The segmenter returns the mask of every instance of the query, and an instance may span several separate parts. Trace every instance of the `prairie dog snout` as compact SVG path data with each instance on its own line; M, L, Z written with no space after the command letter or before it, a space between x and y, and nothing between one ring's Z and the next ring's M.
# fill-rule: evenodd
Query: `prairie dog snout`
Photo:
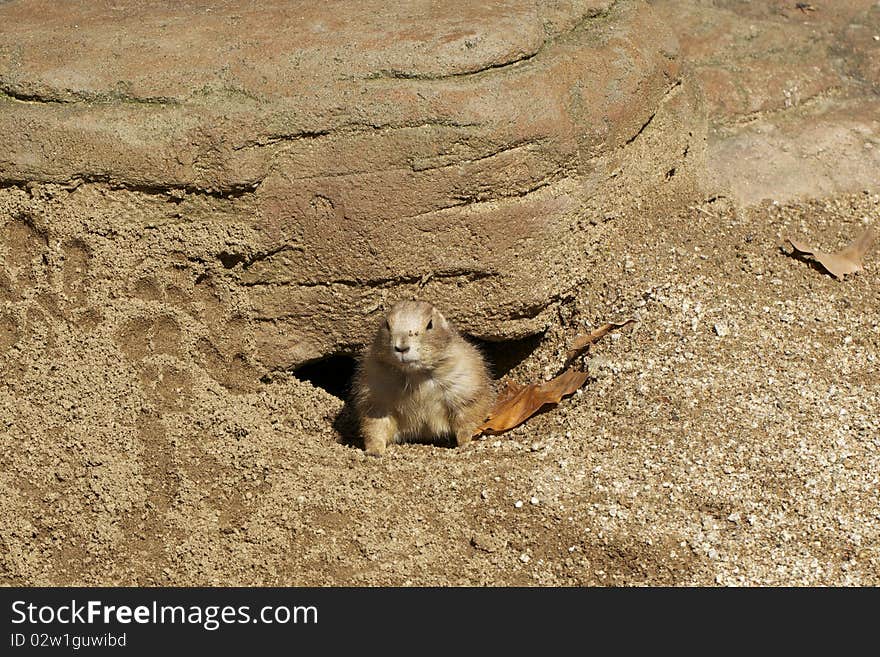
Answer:
M451 435L459 446L468 442L477 426L485 419L493 400L491 380L487 366L479 351L462 337L440 312L429 303L418 301L402 301L393 306L379 325L372 343L363 351L355 380L355 400L367 454L382 455L390 443L406 440L430 440Z

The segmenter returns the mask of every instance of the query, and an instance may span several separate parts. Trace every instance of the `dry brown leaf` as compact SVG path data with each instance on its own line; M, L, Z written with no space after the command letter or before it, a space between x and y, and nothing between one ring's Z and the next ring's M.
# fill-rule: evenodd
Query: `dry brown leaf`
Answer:
M475 437L484 433L499 434L514 428L535 414L547 404L558 404L563 397L572 394L586 382L589 374L569 366L571 362L588 347L612 331L634 322L633 318L623 322L604 324L589 334L576 337L567 353L566 368L561 374L549 381L525 386L511 381L504 381L498 393L495 404L487 420L475 431Z
M476 436L485 433L501 433L517 426L533 415L545 405L558 403L564 397L573 393L585 383L588 377L587 373L573 369L569 369L547 382L520 387L503 399L499 398L487 421L477 429Z
M863 234L843 249L835 253L828 253L813 249L802 242L796 241L789 238L788 241L796 251L806 255L810 255L830 273L838 279L843 279L844 275L854 273L862 270L862 260L876 237L876 233L869 227Z
M587 348L612 331L616 330L636 321L633 319L629 319L623 322L609 322L602 325L590 333L585 335L580 335L575 338L570 349L567 351L566 362L569 363L576 358Z

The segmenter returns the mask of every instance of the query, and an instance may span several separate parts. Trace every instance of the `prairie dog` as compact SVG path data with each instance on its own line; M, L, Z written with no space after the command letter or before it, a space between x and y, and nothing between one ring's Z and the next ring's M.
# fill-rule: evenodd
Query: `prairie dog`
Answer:
M426 441L445 436L453 438L458 447L470 441L475 430L486 417L493 401L493 388L488 368L478 349L464 339L436 308L429 303L418 301L402 301L393 306L379 325L373 341L362 353L355 378L354 399L367 454L378 456L384 454L389 444L407 440Z

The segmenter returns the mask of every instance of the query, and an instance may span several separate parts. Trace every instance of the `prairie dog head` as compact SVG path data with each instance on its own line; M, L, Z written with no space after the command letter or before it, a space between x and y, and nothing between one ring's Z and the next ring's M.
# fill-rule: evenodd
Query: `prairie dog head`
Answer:
M403 301L397 303L390 309L381 323L373 344L373 352L385 362L404 371L430 370L437 366L444 356L445 349L455 334L454 330L442 314L429 303L418 301Z

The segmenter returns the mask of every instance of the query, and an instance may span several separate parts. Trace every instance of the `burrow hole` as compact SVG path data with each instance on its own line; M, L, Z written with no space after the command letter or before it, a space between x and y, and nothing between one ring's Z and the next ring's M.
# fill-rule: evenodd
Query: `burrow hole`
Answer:
M356 367L356 360L354 356L342 354L334 354L320 360L301 366L292 372L297 379L307 381L340 399L347 400L351 391L352 381ZM478 346L489 363L493 376L497 381L532 355L539 346L543 336L539 334L521 339L496 342L467 338Z

